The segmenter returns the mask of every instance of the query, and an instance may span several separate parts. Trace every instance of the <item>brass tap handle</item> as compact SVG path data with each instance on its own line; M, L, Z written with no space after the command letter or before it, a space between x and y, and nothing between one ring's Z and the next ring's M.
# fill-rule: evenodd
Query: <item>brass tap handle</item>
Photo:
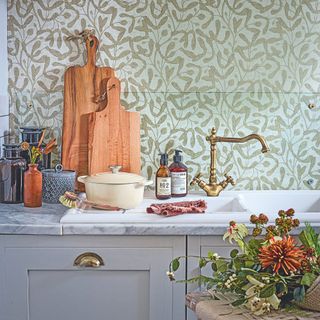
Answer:
M233 178L226 173L224 175L225 179L226 177L226 182L232 184L230 185L235 186L236 183Z
M202 173L198 173L192 180L190 183L190 186L192 186L198 183L200 178L202 177Z
M87 252L78 256L74 261L74 266L85 268L99 268L99 267L104 265L104 261L103 260L100 256L95 253L91 252Z

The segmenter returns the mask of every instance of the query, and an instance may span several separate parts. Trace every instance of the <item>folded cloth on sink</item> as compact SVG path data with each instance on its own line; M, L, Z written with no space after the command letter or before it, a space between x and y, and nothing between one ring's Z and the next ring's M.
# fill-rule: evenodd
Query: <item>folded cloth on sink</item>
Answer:
M203 200L196 200L194 201L185 201L169 203L158 203L152 204L146 209L147 213L151 213L160 215L168 217L173 216L184 214L193 213L204 213L207 207L207 203Z

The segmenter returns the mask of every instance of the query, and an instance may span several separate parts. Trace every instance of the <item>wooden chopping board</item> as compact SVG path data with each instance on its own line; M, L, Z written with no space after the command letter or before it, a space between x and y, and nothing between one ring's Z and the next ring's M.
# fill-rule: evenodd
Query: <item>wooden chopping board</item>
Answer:
M109 78L114 76L114 70L109 67L96 67L96 52L99 42L95 36L91 36L86 40L87 58L87 63L83 66L73 66L68 68L65 73L64 80L64 106L63 123L62 146L62 163L65 169L73 170L77 171L77 175L88 175L88 134L89 130L88 115L93 112L101 110L106 107L106 99L99 99L102 93L103 87L102 83L106 83ZM83 192L84 188L83 185L76 183L76 189Z
M91 113L89 117L89 170L90 174L95 174L101 172L110 171L109 167L113 165L122 165L122 171L140 174L141 167L140 152L140 114L137 112L128 112L121 106L120 99L120 82L116 77L112 77L104 82L103 86L107 96L107 106L101 111Z

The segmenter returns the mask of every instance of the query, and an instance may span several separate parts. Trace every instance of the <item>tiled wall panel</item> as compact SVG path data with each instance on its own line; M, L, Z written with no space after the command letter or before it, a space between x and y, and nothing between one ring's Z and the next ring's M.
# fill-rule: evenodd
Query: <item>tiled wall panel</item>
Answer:
M142 137L143 173L150 178L156 170L159 150L168 150L172 156L173 148L181 148L192 175L201 170L208 173L209 149L204 137L212 126L216 126L220 135L242 136L255 132L263 134L270 144L271 152L265 155L259 153L259 145L254 143L239 145L219 144L219 174L227 171L238 179L237 189L295 189L320 188L320 100L319 96L320 86L320 1L272 0L268 1L224 0L141 0L82 1L8 0L9 25L8 39L9 51L9 88L13 107L10 117L10 126L15 132L20 125L45 125L51 129L50 134L60 137L63 105L63 74L67 66L84 63L83 44L78 41L67 41L66 37L85 28L93 28L101 42L98 54L98 64L113 66L122 82L122 102L127 109L140 111L142 118ZM309 110L308 103L315 103L315 108ZM306 183L311 177L314 181L313 186Z

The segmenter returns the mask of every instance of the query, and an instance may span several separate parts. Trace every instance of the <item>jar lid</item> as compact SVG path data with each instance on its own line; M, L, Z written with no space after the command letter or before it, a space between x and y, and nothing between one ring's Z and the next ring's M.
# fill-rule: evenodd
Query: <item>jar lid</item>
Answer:
M5 149L20 149L20 144L18 143L11 143L7 144L6 143L2 144Z
M144 177L137 174L122 172L120 172L121 166L110 166L111 172L105 172L86 177L85 180L86 182L102 184L110 184L114 185L139 183L145 181Z
M71 170L63 170L63 166L61 164L57 164L54 169L45 169L41 170L42 174L46 176L51 176L58 177L56 176L67 177L74 177L75 175L75 171Z
M27 126L25 127L20 127L20 130L25 131L35 132L40 131L40 132L44 130L45 129L47 128L42 128L31 126Z

